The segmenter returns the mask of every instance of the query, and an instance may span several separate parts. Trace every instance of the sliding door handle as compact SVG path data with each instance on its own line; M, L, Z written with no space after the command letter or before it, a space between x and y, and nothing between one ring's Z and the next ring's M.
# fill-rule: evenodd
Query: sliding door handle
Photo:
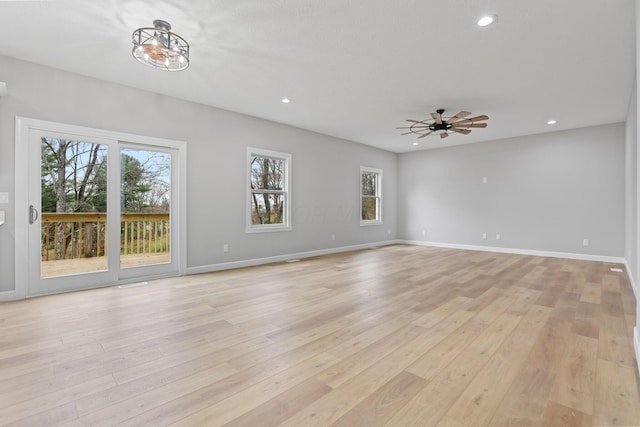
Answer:
M29 208L29 224L33 224L37 221L39 217L39 213L37 209L32 205L30 205Z

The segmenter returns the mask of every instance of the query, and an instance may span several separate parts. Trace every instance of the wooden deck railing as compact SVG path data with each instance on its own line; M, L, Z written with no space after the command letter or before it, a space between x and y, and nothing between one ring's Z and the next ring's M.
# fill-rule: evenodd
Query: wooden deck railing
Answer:
M94 257L106 255L107 240L106 223L106 213L42 213L42 235L41 244L43 261ZM169 252L170 246L170 218L168 213L127 213L121 214L120 237L120 254L136 254Z

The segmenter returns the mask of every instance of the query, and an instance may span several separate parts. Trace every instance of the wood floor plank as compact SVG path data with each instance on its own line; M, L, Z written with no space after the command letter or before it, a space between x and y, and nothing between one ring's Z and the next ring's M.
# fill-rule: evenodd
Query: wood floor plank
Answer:
M166 425L291 426L336 425L445 427L591 425L640 425L637 367L632 335L636 319L636 299L626 274L612 271L613 263L403 245L393 245L267 265L150 281L148 285L122 289L115 287L0 303L0 425L38 426L43 425L94 425L153 426Z
M544 413L542 424L549 427L587 427L592 425L592 417L589 415L568 407L553 402L549 402Z
M340 360L327 353L321 353L317 355L253 385L243 390L241 394L236 394L180 420L172 425L187 427L195 425L220 426L241 416L250 410L264 403L300 383L305 381L328 366Z
M493 414L489 425L496 426L544 426L541 422L545 411L548 404L547 399L555 377L555 372L532 366L528 361L525 361L504 398Z
M596 399L594 400L593 425L610 426L631 426L640 425L640 398L638 385L627 380L637 375L633 367L604 360L598 360L597 367Z
M213 381L215 382L233 375L234 371L226 364L221 364L173 382L152 389L123 401L118 401L99 410L90 412L84 415L79 414L79 418L65 425L80 427L81 426L101 424L106 425L114 425L127 420L144 411L161 406L175 399L176 391L183 393L195 392Z
M598 340L578 335L570 335L567 344L565 354L560 363L562 368L558 371L555 385L550 395L549 400L590 415L592 415L597 363Z
M403 371L369 396L352 409L337 420L330 426L335 427L351 427L358 426L369 427L382 426L404 406L408 400L425 387L428 382L421 378L407 372Z
M434 376L440 372L469 346L475 337L483 331L488 326L482 323L469 320L464 323L447 335L442 337L440 341L425 352L414 352L420 355L419 359L407 368L407 371L428 380L432 379ZM411 348L406 349L411 350Z
M399 348L359 374L301 410L281 424L283 427L314 426L325 426L333 423L401 372L418 357L414 354Z
M549 317L551 309L541 306L535 306L527 314L499 348L491 357L487 363L447 412L447 417L458 421L463 424L480 427L489 425L494 413L504 398L519 371L526 356L536 340L537 336Z
M0 419L2 423L7 423L25 419L39 418L39 413L58 413L57 408L65 406L72 403L74 407L73 413L77 415L77 409L75 403L78 399L90 393L106 390L115 385L115 381L111 375L107 375L90 381L83 382L79 384L54 391L50 393L40 395L34 398L26 399L22 396L12 396L9 401L9 396L3 396L3 404L7 402L18 402L0 409ZM63 413L69 414L68 410Z
M430 380L429 384L404 406L386 425L391 426L397 425L422 427L435 426L446 414L449 409L469 385L506 338L515 328L521 319L513 314L503 313L471 342L467 349L449 363L446 369L441 370L437 375Z
M328 386L318 381L314 378L311 378L298 384L292 388L269 400L261 405L236 418L230 422L225 424L225 427L252 427L256 426L267 427L274 427L279 425L285 420L290 417L304 407L319 399L333 389Z

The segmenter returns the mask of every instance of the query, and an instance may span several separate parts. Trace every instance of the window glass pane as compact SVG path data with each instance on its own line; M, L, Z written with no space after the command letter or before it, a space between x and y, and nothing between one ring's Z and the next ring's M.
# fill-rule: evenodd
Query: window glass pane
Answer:
M284 214L285 196L283 193L277 194L272 194L254 193L252 196L252 225L267 224L284 224Z
M377 196L377 180L378 174L366 172L362 172L362 195L373 196Z
M362 197L362 220L378 220L378 197Z
M171 262L170 252L171 240L170 217L171 197L171 157L169 153L143 149L124 148L120 149L121 179L120 197L121 201L120 250L120 266L124 268L167 263Z
M252 156L250 165L251 169L251 189L278 190L284 190L284 169L285 161L282 159L277 159L265 157Z
M107 147L103 145L80 141L43 137L41 141L41 204L40 208L42 229L41 234L41 278L107 270Z

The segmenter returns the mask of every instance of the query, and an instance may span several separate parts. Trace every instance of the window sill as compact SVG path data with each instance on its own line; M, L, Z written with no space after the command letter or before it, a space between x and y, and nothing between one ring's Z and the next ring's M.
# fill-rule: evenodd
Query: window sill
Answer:
M277 232L283 232L292 231L292 226L274 225L263 225L265 226L253 227L248 227L245 229L245 233L250 234L256 233Z
M360 222L360 226L372 226L383 225L383 221L381 220L373 220L365 221L361 220Z

